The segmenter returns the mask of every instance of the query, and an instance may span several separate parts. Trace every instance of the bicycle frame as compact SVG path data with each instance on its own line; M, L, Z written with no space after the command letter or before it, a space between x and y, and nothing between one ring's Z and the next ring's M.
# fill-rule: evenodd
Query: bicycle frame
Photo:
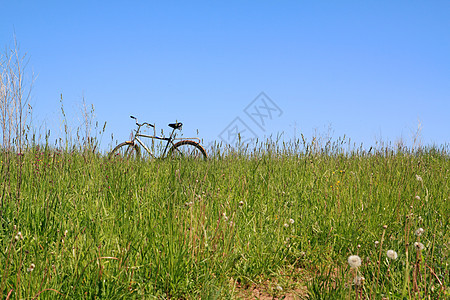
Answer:
M175 132L176 128L173 129L169 137L163 137L161 136L141 134L140 132L140 128L144 125L155 128L155 126L146 122L141 124L137 123L137 118L136 120L136 124L138 128L135 132L133 139L131 142L135 143L136 140L149 154L152 158L156 158L152 151L143 143L139 137L145 138L149 138L158 140L167 141L166 145L163 152L162 151L161 157L165 157L166 155L167 150L169 149L169 145L174 145L173 141L178 140L196 140L198 144L199 142L200 144L200 138L195 137L191 138L176 138L176 134Z

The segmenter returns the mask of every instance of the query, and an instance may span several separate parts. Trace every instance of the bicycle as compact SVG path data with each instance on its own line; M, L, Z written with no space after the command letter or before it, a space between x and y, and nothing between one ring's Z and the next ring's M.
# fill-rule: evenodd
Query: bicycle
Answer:
M143 147L152 158L156 158L152 151L143 143L139 137L145 138L149 138L163 141L167 141L164 150L159 158L169 157L176 158L184 158L200 160L207 160L207 155L205 149L200 144L200 138L176 138L175 130L181 130L183 124L181 122L171 123L167 125L173 129L169 137L150 135L140 133L141 127L144 126L155 128L155 126L147 122L139 123L136 117L129 116L136 121L137 128L131 141L126 141L117 145L108 155L110 159L114 158L139 159L141 154L139 145ZM178 140L178 142L173 142Z

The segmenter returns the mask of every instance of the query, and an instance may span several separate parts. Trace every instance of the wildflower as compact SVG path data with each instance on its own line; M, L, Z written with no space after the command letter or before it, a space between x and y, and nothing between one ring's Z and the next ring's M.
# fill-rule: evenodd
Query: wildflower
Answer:
M285 222L283 226L287 228L289 227L289 224L286 223Z
M361 258L357 255L352 255L348 257L348 262L350 266L350 267L355 268L359 268L357 267L361 266Z
M415 176L417 181L422 182L423 184L423 180L422 177L416 174Z
M241 208L244 204L244 202L242 201L241 202L240 200L239 205Z
M35 265L33 262L28 269L27 267L27 272L31 272L35 269Z
M388 226L387 225L383 225L383 229L387 229Z
M421 236L423 234L424 230L423 228L418 228L415 233L416 236Z
M291 218L290 220L289 218L289 223L292 224L294 224L295 221Z
M375 241L374 244L375 242L375 247L378 247L379 243L379 241Z
M393 260L396 260L398 257L398 255L396 251L392 250L388 250L386 256L387 254L387 257Z
M423 244L419 242L415 242L414 245L417 250L421 251L425 249L425 248L424 244Z
M421 199L419 195L416 195L415 198L416 200L420 200Z

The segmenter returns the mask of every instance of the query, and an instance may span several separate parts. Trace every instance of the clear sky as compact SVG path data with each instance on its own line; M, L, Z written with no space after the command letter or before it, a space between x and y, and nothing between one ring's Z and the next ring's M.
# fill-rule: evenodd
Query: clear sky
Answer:
M179 120L185 124L183 130L185 137L199 135L208 143L213 140L232 141L234 132L241 131L244 137L275 135L282 132L285 139L298 138L302 132L308 139L316 133L326 134L330 128L334 138L345 136L368 147L379 141L395 141L402 138L409 143L420 122L423 144L445 144L450 142L450 1L117 1L0 1L0 47L12 46L14 33L22 51L29 56L28 70L33 71L36 77L32 93L33 121L36 127L60 130L61 119L59 99L62 93L67 116L74 127L82 124L81 107L83 96L86 102L95 106L96 119L101 123L107 120L107 131L102 142L103 147L109 147L111 132L118 141L127 139L134 126L128 115L136 115L140 120L155 123L159 129L167 129L167 123Z

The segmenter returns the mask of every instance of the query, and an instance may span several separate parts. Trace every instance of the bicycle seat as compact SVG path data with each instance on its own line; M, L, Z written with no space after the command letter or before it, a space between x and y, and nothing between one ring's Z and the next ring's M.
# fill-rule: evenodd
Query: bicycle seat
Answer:
M168 126L174 129L181 129L182 125L184 125L180 122L176 122L178 123L172 123L168 124Z

